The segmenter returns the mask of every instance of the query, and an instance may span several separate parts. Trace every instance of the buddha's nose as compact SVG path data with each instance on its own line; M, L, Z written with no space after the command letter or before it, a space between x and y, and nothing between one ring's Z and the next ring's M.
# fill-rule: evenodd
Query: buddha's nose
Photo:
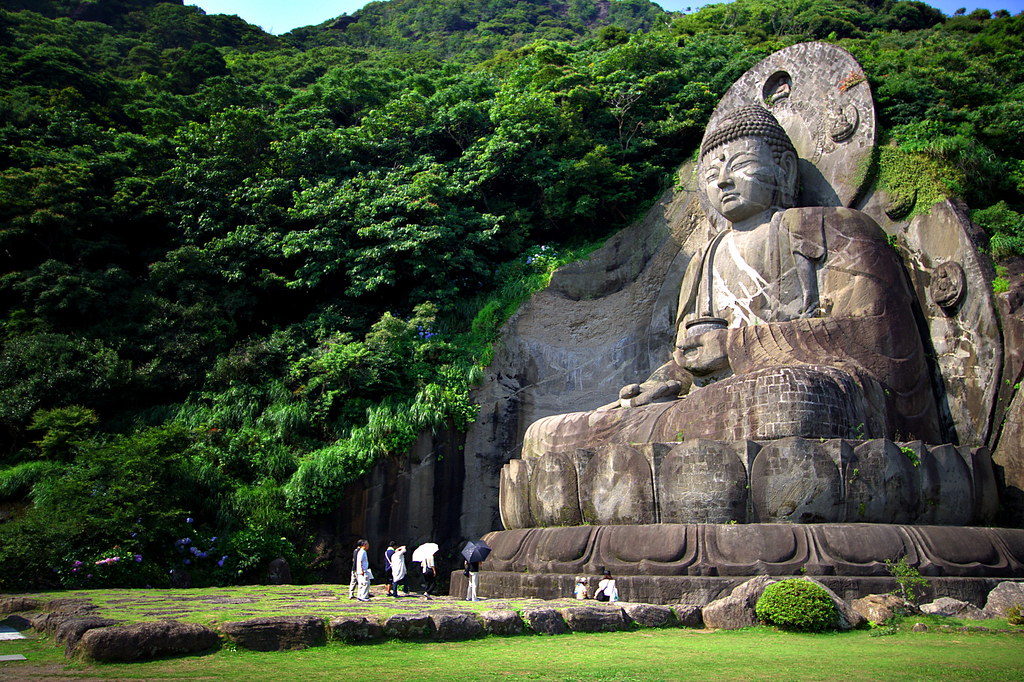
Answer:
M732 185L733 181L731 175L728 171L724 166L719 172L716 183L719 188L723 188Z

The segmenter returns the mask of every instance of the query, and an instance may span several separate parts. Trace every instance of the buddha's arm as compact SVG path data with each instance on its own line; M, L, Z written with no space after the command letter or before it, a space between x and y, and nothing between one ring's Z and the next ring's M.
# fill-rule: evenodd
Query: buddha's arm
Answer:
M619 399L598 409L602 410L623 407L637 407L655 402L660 402L674 399L688 392L692 384L692 376L673 359L656 369L643 383L627 385L620 390Z

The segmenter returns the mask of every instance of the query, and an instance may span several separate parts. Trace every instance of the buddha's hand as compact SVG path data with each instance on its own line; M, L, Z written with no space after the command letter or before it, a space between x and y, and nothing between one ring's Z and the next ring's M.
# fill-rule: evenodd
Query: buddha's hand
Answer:
M727 330L715 330L693 337L677 340L677 346L674 356L676 362L685 369L696 376L707 376L726 369L730 366L726 348Z
M682 382L674 380L666 381L648 381L641 384L630 384L620 389L618 406L623 408L636 407L653 403L674 400L679 397L683 387Z

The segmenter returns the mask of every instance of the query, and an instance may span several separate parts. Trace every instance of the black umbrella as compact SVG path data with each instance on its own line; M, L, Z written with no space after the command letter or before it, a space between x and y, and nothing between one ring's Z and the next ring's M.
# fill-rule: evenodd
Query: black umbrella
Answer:
M481 540L479 541L468 541L462 551L462 556L470 563L474 563L484 561L491 552L491 548Z

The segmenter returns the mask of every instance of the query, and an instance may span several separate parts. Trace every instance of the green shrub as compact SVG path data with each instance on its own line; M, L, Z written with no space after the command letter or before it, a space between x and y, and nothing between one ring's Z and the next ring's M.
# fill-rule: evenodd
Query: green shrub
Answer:
M788 630L818 632L834 628L838 620L836 608L830 596L821 586L807 580L795 579L788 579L769 585L757 602L756 613L759 619L766 623Z
M1019 604L1014 604L1007 609L1006 616L1008 624L1013 625L1024 625L1024 613L1022 613L1022 606Z
M929 584L927 579L922 576L916 567L909 565L905 556L894 562L887 559L885 564L891 576L897 581L897 594L913 604L923 597Z

